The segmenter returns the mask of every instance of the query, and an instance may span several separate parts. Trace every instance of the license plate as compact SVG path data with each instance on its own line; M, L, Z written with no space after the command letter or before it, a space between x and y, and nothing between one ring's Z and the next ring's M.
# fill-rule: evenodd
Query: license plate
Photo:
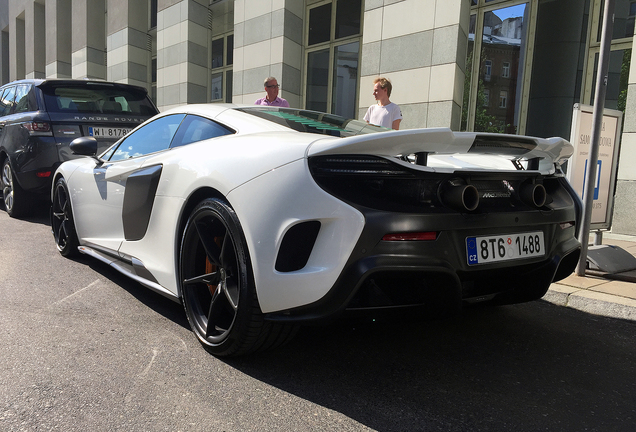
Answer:
M119 128L115 127L113 128L105 127L89 127L89 135L98 138L119 138L124 136L132 130L131 128Z
M543 233L542 231L534 232L492 236L472 237L466 237L466 245L468 265L473 265L543 256L545 255L545 247Z

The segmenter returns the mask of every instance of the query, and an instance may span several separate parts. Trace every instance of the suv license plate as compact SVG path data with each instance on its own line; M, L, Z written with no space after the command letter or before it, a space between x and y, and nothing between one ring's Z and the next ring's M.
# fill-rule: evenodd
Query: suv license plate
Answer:
M119 128L97 127L89 127L89 135L98 138L120 138L124 136L133 129L127 128Z
M466 243L467 257L468 265L473 265L543 256L545 255L545 247L543 233L542 231L495 236L471 237L466 237Z

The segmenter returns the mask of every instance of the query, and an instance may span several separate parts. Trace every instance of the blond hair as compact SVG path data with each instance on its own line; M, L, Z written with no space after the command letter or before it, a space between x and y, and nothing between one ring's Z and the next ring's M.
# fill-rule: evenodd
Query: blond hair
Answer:
M387 96L390 97L392 89L392 85L389 79L382 77L378 77L373 81L374 85L378 83L380 83L381 88L386 90L387 92Z

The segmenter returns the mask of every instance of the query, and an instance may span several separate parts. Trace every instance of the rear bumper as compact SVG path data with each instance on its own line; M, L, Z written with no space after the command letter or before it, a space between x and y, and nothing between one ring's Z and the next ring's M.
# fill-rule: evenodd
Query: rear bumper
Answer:
M315 303L294 309L265 315L267 319L277 321L319 321L338 314L347 309L379 309L422 305L434 298L447 304L488 300L511 290L520 291L548 287L551 282L567 276L573 271L578 260L580 244L575 237L576 226L561 227L561 223L577 220L574 207L568 209L546 212L541 211L501 214L463 215L459 214L439 215L410 215L362 209L366 222L365 228L342 273L327 295ZM541 230L544 234L546 254L540 257L472 266L467 263L466 238L473 236L511 234ZM435 231L439 233L435 241L382 241L386 233Z
M50 195L53 175L61 163L67 160L74 159L78 157L72 154L69 145L72 139L65 139L57 137L41 136L29 137L25 145L15 149L9 157L18 182L21 188L31 193L46 195ZM99 150L103 151L113 144L114 140L100 142Z

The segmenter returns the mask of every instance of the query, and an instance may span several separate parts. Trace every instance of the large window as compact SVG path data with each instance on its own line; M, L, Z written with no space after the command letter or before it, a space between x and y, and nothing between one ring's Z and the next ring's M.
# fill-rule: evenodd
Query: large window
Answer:
M149 80L151 85L150 96L155 105L157 102L157 28L158 0L149 0L148 7L148 24L149 28L148 33L151 39L150 60Z
M632 0L615 0L614 5L614 21L612 35L612 40L614 41L632 37L634 33L634 19L636 15L636 1ZM600 18L596 21L594 23L597 28L595 29L596 41L600 43L601 39L604 7L604 0L594 0L594 8L597 12Z
M636 13L636 1L630 0L615 0L614 8L614 22L612 36L606 92L605 107L624 111L626 102L634 29L634 17ZM594 0L592 6L592 13L599 16L598 20L593 21L594 26L588 54L588 66L585 78L583 99L584 103L592 105L594 102L595 90L599 61L600 44L602 29L604 4L603 0Z
M465 84L463 98L461 130L497 132L543 136L569 136L573 104L580 104L593 105L602 29L604 0L570 0L548 1L513 0L471 0ZM615 6L605 107L624 110L626 103L636 10L636 0L615 0Z
M232 98L233 72L232 68L233 62L233 34L228 34L223 36L214 38L211 42L211 53L210 57L211 61L210 70L211 68L210 83L210 95L209 100L213 102L225 102L232 103Z
M307 109L329 112L348 118L355 118L356 110L361 40L362 0L330 0L312 4L307 10L306 56L305 105Z
M473 13L470 18L468 55L466 69L466 77L461 130L507 133L523 133L521 113L524 87L528 85L524 75L528 58L528 39L531 3L522 1L491 2L490 0L473 1ZM499 95L498 103L488 104L489 95Z
M150 11L149 22L150 20L149 27L150 29L156 28L157 24L158 2L158 0L149 0L149 5Z

